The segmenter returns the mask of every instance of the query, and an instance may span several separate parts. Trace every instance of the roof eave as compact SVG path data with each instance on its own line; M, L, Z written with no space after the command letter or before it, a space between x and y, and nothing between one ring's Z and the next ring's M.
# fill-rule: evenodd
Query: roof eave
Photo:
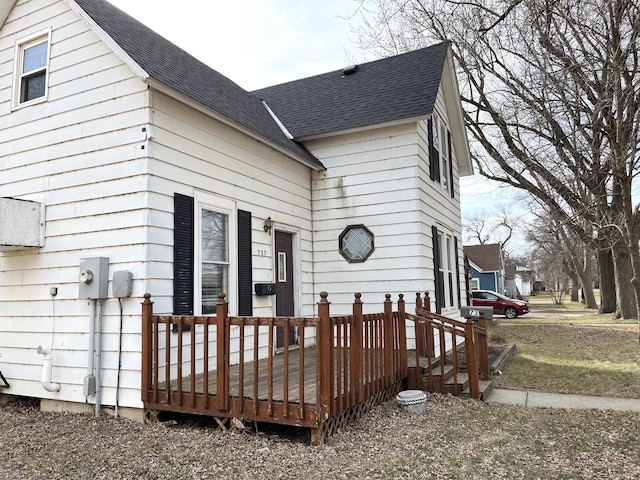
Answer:
M17 1L18 0L14 0L12 1L8 1L0 2L0 26L1 28L4 24L9 14L15 5Z
M450 129L452 134L452 139L456 153L459 177L470 176L474 174L469 147L469 143L461 103L461 97L451 49L450 47L446 56L440 85L445 86L443 92L449 114Z
M149 77L146 82L150 87L163 93L225 124L276 150L290 158L317 171L326 170L323 166L315 164L256 133L256 132L234 121L214 110L198 102L153 78Z
M71 9L90 25L92 29L101 40L106 43L109 48L113 51L115 55L123 61L138 77L144 81L148 80L150 76L136 61L131 58L119 44L94 21L92 17L85 12L74 0L65 0Z

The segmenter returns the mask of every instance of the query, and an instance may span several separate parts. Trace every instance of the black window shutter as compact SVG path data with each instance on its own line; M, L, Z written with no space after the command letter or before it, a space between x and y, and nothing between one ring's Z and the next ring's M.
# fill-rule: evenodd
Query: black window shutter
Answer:
M449 178L450 192L451 198L455 198L454 185L454 177L453 160L453 156L451 150L451 133L447 130L447 151L449 156L448 160L449 168L449 173L448 171ZM447 171L443 174L447 175Z
M458 245L458 239L454 235L454 244L455 266L455 281L457 296L457 302L459 310L461 308L460 291L460 268L459 264Z
M440 254L438 246L438 231L435 225L432 228L433 256L434 262L435 295L435 299L436 313L440 314L442 311L441 303L444 295L443 286L443 279L440 273L440 267L441 263Z
M193 197L175 193L174 198L174 275L173 286L174 290L173 303L173 314L178 315L193 315L194 309L194 201Z
M238 316L253 316L252 274L252 261L251 212L238 210Z

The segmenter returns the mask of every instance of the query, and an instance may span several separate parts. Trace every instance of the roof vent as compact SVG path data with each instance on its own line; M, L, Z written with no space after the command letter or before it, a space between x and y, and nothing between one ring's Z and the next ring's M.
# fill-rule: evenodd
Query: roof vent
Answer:
M355 74L358 71L359 67L358 65L350 65L352 66L345 67L343 70L343 78L347 76Z

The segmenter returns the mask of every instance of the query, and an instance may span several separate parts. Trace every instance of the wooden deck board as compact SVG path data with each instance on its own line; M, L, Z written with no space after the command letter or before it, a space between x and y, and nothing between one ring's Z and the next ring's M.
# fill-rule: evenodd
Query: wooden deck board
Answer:
M316 365L315 348L305 348L304 379L304 404L316 404ZM300 349L291 349L288 355L288 401L292 403L300 403ZM280 402L284 401L284 377L285 355L281 353L272 357L272 401ZM258 390L257 400L268 400L269 387L268 376L269 363L267 358L258 360L257 382ZM255 365L253 361L245 361L244 366L243 397L250 400L254 400L254 371ZM229 390L231 398L238 398L240 390L240 364L230 366L229 375L230 382ZM208 375L208 394L215 394L217 390L217 379L216 370L209 370ZM202 394L204 385L204 374L200 373L195 376L195 393ZM182 376L182 393L191 393L191 376ZM177 379L173 379L171 383L172 391L177 391L178 385ZM159 390L164 392L164 384L159 384Z
M304 404L315 405L317 398L316 365L316 347L307 347L305 351L304 364ZM288 355L289 370L288 375L288 403L300 403L300 349L291 349ZM273 356L272 372L272 400L278 402L283 402L285 389L284 382L284 366L285 356L282 352ZM269 367L268 358L258 360L258 391L257 400L264 401L269 399L268 371ZM244 366L243 399L254 400L254 362L245 360ZM341 382L336 388L336 396L349 388L348 349L347 360L345 365L345 351L341 349L335 349L334 362L339 357L342 372L338 374L338 378L346 380L346 386ZM240 364L230 366L229 376L230 382L229 390L231 398L239 398L240 386ZM217 391L217 379L216 370L209 370L208 375L208 393L214 396ZM203 394L204 373L195 375L195 394ZM191 376L182 376L182 392L186 394L191 393ZM370 353L369 366L381 358L375 359L379 353L372 349ZM171 381L171 390L177 392L178 383L176 378ZM363 373L371 370L366 366L367 359L363 357L364 368ZM157 387L160 392L165 391L164 382ZM367 379L363 377L363 384L367 384Z

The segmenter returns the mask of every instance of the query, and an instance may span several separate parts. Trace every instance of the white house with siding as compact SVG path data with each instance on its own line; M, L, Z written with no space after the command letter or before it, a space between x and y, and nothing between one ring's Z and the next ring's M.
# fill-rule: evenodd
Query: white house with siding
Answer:
M328 291L333 312L350 313L354 292L362 292L366 311L381 311L385 292L411 300L415 292L430 292L434 310L457 317L463 291L459 177L472 173L452 58L448 43L252 92L246 91L104 0L14 0L0 3L0 371L10 385L0 393L41 398L48 401L140 409L140 303L144 293L151 292L155 313L210 314L221 291L228 296L230 315L269 316L313 316L320 291Z

